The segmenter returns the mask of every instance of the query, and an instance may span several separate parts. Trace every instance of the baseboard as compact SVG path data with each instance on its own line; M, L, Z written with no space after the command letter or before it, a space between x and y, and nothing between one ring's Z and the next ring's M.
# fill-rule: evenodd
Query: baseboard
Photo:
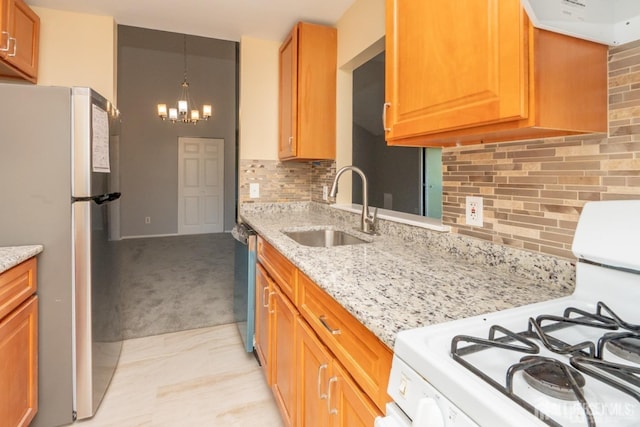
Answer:
M171 234L163 234L145 235L120 236L120 240L133 239L146 238L167 237L186 236L190 235L209 234L216 234L214 233L207 233L185 234L173 233ZM231 230L226 230L221 233L231 233Z
M142 235L122 236L121 238L122 240L129 239L147 238L164 237L169 237L180 236L180 234L174 233L170 234L162 234L146 235Z

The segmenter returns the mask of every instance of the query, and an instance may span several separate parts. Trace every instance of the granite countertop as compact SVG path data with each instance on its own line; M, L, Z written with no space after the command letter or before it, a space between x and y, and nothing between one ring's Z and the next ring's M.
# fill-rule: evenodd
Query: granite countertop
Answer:
M20 246L0 247L0 273L5 271L38 254L43 251L43 245L27 245L25 246Z
M399 331L514 307L568 295L573 291L574 283L570 280L548 280L544 273L536 277L528 277L498 268L494 265L472 262L419 242L411 242L391 235L369 236L352 229L353 223L342 221L323 211L302 210L289 212L244 211L241 215L256 231L391 348ZM328 248L303 247L283 234L282 230L303 230L327 226L345 231L371 242L370 243ZM532 253L537 264L537 255Z

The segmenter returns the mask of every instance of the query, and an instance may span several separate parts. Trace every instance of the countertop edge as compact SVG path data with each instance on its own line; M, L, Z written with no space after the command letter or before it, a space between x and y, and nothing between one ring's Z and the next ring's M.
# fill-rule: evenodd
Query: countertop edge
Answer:
M26 245L22 246L16 246L0 247L0 274L19 264L28 259L41 253L44 249L43 245Z

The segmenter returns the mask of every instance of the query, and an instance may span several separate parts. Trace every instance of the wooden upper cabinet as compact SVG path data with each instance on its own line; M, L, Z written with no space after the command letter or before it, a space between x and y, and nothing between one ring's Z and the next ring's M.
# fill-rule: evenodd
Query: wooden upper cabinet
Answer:
M424 3L408 0L387 0L386 47L386 63L384 119L386 139L389 145L428 146L448 146L607 131L607 46L533 28L518 0L457 1L439 0Z
M337 32L335 28L301 22L294 27L281 46L279 60L280 70L279 93L279 142L278 155L281 160L302 160L335 159L336 119Z
M37 79L40 20L33 10L22 0L0 0L0 79L14 79L25 80L35 83Z

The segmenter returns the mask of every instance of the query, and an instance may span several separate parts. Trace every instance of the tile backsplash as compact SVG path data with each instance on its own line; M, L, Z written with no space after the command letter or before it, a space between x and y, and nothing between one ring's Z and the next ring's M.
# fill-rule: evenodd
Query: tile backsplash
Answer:
M584 204L591 200L640 199L640 41L609 49L609 135L597 134L443 149L443 223L452 227L452 232L516 248L573 259L570 249L577 220ZM284 162L256 160L240 160L239 203L249 202L249 182L260 182L260 202L314 201L322 203L322 185L330 185L336 171L335 162ZM465 224L465 199L468 195L484 197L484 227L472 227Z
M336 171L335 161L297 162L281 162L273 160L240 160L238 179L238 195L239 203L251 203L255 201L262 203L272 203L306 201L327 202L322 200L322 185L330 186ZM250 183L258 183L260 195L258 199L250 199Z
M640 41L609 50L609 136L600 134L444 149L443 154L443 222L451 226L453 232L538 252L573 258L570 248L578 218L584 204L593 200L640 199ZM484 228L465 226L465 199L467 195L484 197Z

